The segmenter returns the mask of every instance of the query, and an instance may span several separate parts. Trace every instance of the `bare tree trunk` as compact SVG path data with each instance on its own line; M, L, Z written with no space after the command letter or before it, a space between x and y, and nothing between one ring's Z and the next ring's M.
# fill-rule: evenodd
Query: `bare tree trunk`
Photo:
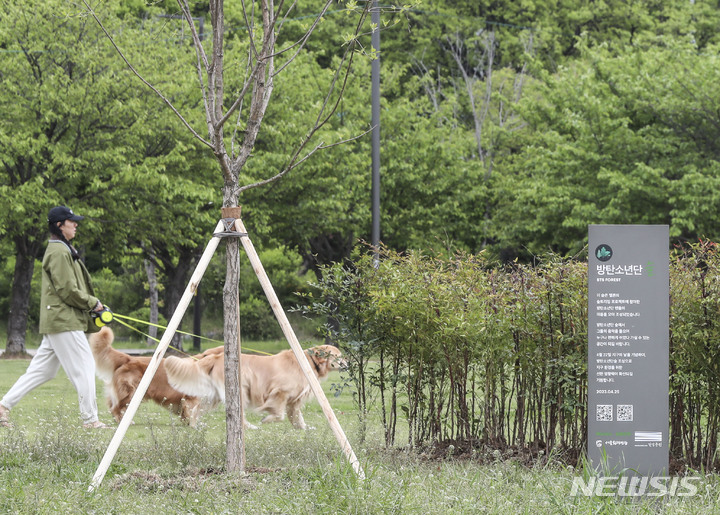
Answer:
M491 107L495 110L492 105L493 91L503 92L504 84L495 85L493 73L497 46L495 31L489 31L484 33L480 41L475 43L472 48L468 48L462 35L457 33L454 40L446 36L443 46L456 62L469 101L473 122L478 157L485 169L484 180L488 181L493 174L496 145L492 137L486 135L485 131ZM504 100L497 100L497 120L492 122L501 128L505 128L518 117L510 110L506 109ZM524 82L527 63L524 63L513 81L512 99L516 101L520 99ZM532 54L534 41L531 33L524 42L525 53ZM490 206L487 204L484 217L485 222L491 219ZM484 94L479 94L479 87L483 85L484 81ZM429 83L425 80L426 90L432 93L433 89L428 89ZM483 240L482 246L485 247L487 241Z
M26 354L25 342L31 285L34 268L35 256L30 256L17 252L12 286L5 356L16 356Z
M148 332L149 337L147 340L147 346L155 346L158 330L157 326L159 319L159 309L158 284L154 256L150 250L150 259L145 259L144 262L149 288L149 301L150 307L149 320L150 324L156 324L154 325L149 325Z
M167 319L171 318L179 303L193 268L193 264L196 258L193 251L183 251L179 257L177 265L173 267L167 265L165 272L168 278L165 295L165 306ZM176 332L170 344L180 351L184 351L182 343L182 334ZM182 325L177 328L180 330Z
M245 468L245 447L244 443L243 410L241 395L241 356L239 306L239 279L240 275L239 254L240 243L238 238L228 238L226 248L226 279L223 290L225 359L226 421L226 472L243 472ZM223 217L240 218L240 208L223 208ZM230 199L224 202L233 202L231 194Z
M467 93L474 125L474 132L479 159L484 165L489 152L484 148L483 137L483 131L489 108L492 91L492 75L495 52L495 43L494 32L489 32L483 41L484 51L479 56L477 62L473 65L472 51L467 49L461 35L457 33L453 42L450 37L446 37L446 47L455 61L462 76L464 86ZM482 100L476 99L475 87L481 80L485 80L485 96ZM490 175L488 170L485 175Z

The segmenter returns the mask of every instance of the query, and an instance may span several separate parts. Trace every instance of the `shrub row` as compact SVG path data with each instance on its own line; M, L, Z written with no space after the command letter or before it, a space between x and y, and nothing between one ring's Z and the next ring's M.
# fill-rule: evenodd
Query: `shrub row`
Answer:
M457 255L445 260L415 253L399 254L383 249L379 261L370 256L359 257L352 265L327 266L315 292L305 295L304 312L327 317L326 336L339 344L349 356L352 385L361 415L376 407L381 413L387 445L395 445L399 424L407 424L407 443L412 446L445 441L470 441L498 448L509 447L560 450L578 458L585 446L587 430L587 262L547 255L531 264L494 265L481 255ZM672 456L693 466L717 467L720 326L717 322L720 305L720 256L714 243L703 242L673 253L671 260L670 367L671 400L670 440Z

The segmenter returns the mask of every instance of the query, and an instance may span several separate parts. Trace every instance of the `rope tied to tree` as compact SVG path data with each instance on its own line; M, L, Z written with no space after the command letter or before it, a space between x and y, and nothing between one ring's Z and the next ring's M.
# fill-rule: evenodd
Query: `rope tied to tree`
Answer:
M235 226L236 218L221 218L224 227L223 231L213 233L213 237L223 238L234 237L247 237L248 233L239 232L234 230L233 227Z

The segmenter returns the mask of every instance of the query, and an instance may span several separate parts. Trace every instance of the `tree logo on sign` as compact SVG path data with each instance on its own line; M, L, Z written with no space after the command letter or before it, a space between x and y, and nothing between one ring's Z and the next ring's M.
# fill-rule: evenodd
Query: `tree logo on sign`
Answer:
M610 260L613 254L612 248L606 244L601 244L596 248L595 253L596 258L600 261L603 262Z

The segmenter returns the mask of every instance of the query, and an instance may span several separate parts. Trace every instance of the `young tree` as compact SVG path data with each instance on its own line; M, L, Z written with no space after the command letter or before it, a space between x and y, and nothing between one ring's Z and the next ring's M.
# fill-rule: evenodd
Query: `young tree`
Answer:
M96 19L128 66L146 86L155 91L195 137L212 152L221 169L223 181L222 192L224 208L236 208L241 192L274 182L295 168L316 151L329 145L313 140L315 134L336 111L346 79L343 75L350 67L361 30L366 30L365 23L371 3L367 1L365 9L359 10L354 33L346 37L347 46L338 71L333 77L327 94L318 101L317 113L304 136L288 154L285 162L263 179L240 184L249 178L242 173L253 149L273 92L276 77L291 64L300 53L332 4L332 0L325 0L304 32L296 40L279 49L278 44L280 31L296 6L295 2L288 5L282 0L276 5L274 0L260 0L243 3L240 10L246 39L230 39L226 33L224 0L209 1L210 37L207 45L201 35L187 0L178 0L178 5L192 39L198 88L205 119L205 129L198 129L174 105L172 99L161 91L162 86L151 84L123 52L87 2L83 0L88 12ZM227 436L227 471L238 471L244 469L244 455L239 387L238 304L239 240L232 238L227 242L226 257L227 272L224 293L224 322ZM226 56L233 59L232 74L226 67Z

